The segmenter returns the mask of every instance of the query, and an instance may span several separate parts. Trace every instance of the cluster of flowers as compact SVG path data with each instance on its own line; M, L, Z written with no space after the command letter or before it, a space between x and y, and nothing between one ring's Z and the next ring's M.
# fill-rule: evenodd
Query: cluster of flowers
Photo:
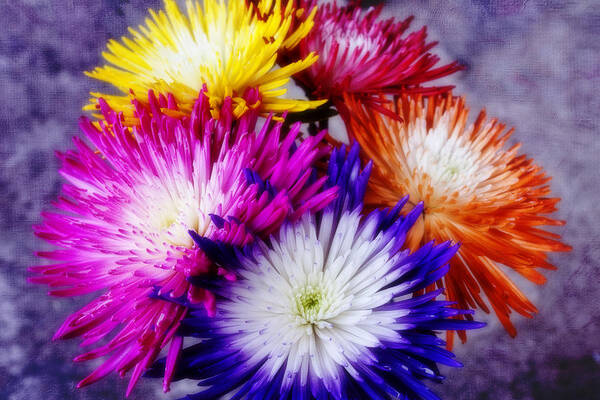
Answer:
M131 373L127 396L142 375L162 378L165 392L173 380L194 378L202 389L188 399L390 399L437 399L424 382L443 380L437 365L460 366L451 352L454 331L465 342L465 331L484 326L473 320L473 309L493 310L510 335L517 334L509 318L512 311L530 318L537 310L504 273L507 268L540 285L545 279L538 269L553 269L546 253L570 249L541 226L563 224L549 217L559 199L549 197L548 179L539 166L506 143L512 132L482 111L470 126L464 100L451 94L452 87L427 84L462 69L456 62L441 66L424 29L408 33L411 21L382 20L379 7L365 10L355 3L345 6L308 0L205 0L203 5L189 0L185 13L171 0L165 0L164 8L120 41L109 41L105 65L87 74L116 86L122 95L95 94L86 108L95 112L92 119L82 117L79 124L86 139L74 138L74 149L61 155L62 194L34 232L57 248L38 254L52 262L32 267L31 282L49 285L53 296L100 295L68 318L54 335L55 339L82 337L82 346L94 346L74 361L104 360L79 386L92 383L115 371L122 376ZM339 144L324 128L335 113L342 117L350 145ZM305 91L307 100L284 98L290 78ZM446 330L446 340L437 337Z

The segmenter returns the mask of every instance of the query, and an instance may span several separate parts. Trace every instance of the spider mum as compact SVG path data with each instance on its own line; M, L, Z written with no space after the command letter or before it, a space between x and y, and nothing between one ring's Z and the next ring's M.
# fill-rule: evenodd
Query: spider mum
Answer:
M456 62L441 66L436 66L440 57L429 52L435 46L435 42L427 42L427 32L425 27L418 31L406 34L413 17L398 22L393 19L380 20L381 7L363 10L356 4L343 7L339 7L334 3L319 6L315 19L315 25L319 28L311 30L295 50L296 57L305 57L316 52L320 57L314 64L295 77L311 96L331 99L338 108L343 106L342 97L344 93L353 93L360 94L370 101L376 101L377 97L372 94L385 93L414 92L433 94L449 90L452 87L423 87L422 84L448 75L461 69L460 65ZM309 8L315 1L304 1L304 7Z
M234 115L238 118L250 108L258 108L263 114L302 111L318 105L323 102L286 99L279 97L286 93L285 85L294 74L308 67L318 58L315 54L308 54L304 57L279 68L275 64L279 52L295 47L312 27L314 14L306 15L306 20L291 30L296 11L290 2L287 6L282 6L280 1L262 1L257 6L241 1L205 0L203 8L198 2L187 1L187 15L183 14L174 0L165 0L164 10L157 13L151 10L145 26L139 26L138 30L128 29L132 38L123 37L120 42L112 40L108 43L108 51L102 54L108 64L87 73L90 77L110 83L120 90L125 95L117 96L95 93L86 109L96 109L98 96L104 98L111 107L129 116L133 110L130 106L129 91L145 94L150 89L160 93L172 93L182 110L189 113L201 88L206 84L211 107L216 118L225 98L233 97ZM248 99L248 90L257 88L261 96ZM264 15L261 10L267 7L273 11Z
M346 120L350 133L363 148L365 157L374 159L374 170L365 202L372 207L394 204L402 193L408 193L412 202L424 201L424 213L412 229L409 242L413 248L424 242L453 239L462 243L457 255L450 262L450 271L437 285L444 286L448 300L457 302L459 308L480 308L488 313L490 305L511 337L517 334L509 316L513 310L526 317L532 317L537 309L507 276L502 265L510 268L532 282L542 285L546 280L538 269L555 269L547 260L547 252L568 251L569 247L560 242L560 236L542 229L543 225L561 225L565 223L546 216L555 211L559 198L549 198L550 189L547 184L550 179L533 160L518 154L519 144L507 147L507 142L513 131L505 131L505 126L494 119L488 120L483 110L472 125L467 126L468 111L462 98L455 98L448 94L427 99L419 97L399 97L391 111L397 112L404 122L383 115L350 96L346 98L351 118ZM466 340L466 332L459 332L461 339Z
M326 178L316 179L311 168L312 161L327 154L328 149L318 144L325 133L296 145L299 123L280 139L281 123L273 127L268 121L255 133L256 113L248 113L240 120L233 123L232 100L225 99L220 120L211 119L209 99L203 90L189 117L177 118L166 116L178 112L174 98L149 94L148 107L134 101L140 124L132 129L123 126L122 117L100 99L105 120L97 125L83 117L79 125L92 146L74 137L75 150L59 155L63 162L61 173L66 180L54 211L43 213L43 223L36 228L35 234L60 248L38 254L56 263L31 268L36 274L30 280L53 287L49 294L56 296L77 296L102 291L101 295L68 318L56 333L55 339L82 337L84 346L96 344L104 338L106 343L76 358L80 362L106 356L106 360L91 374L80 382L79 386L87 385L115 370L122 376L133 368L128 394L142 373L153 361L163 347L171 345L165 384L167 390L174 361L181 346L181 338L174 336L179 323L186 313L186 308L155 297L155 287L160 287L158 295L179 297L184 295L192 303L203 303L209 314L214 314L214 296L210 291L190 286L187 278L200 275L217 276L233 279L231 274L211 263L190 238L187 230L194 229L200 235L239 245L248 243L254 235L268 235L287 218L295 218L304 212L321 209L335 197L334 189L320 190Z
M319 214L306 214L295 223L287 223L267 242L259 242L242 250L228 250L228 246L198 237L198 243L208 256L225 266L233 266L240 279L217 292L223 299L214 318L206 318L203 311L193 311L182 325L182 333L204 339L201 343L185 349L176 372L177 378L198 378L205 391L186 397L194 400L219 398L227 394L233 399L340 399L437 398L420 379L442 380L436 363L459 366L452 353L440 347L445 343L434 335L434 330L478 328L480 323L447 319L468 312L447 307L449 303L434 300L441 290L413 298L413 293L433 283L447 272L447 263L457 249L448 242L436 246L430 243L413 253L401 250L407 230L419 216L421 209L416 207L404 217L398 216L407 197L391 209L373 211L364 217L360 211L371 165L360 171L359 149L356 145L347 156L344 148L334 151L329 166L329 187L340 186L339 197ZM149 375L160 374L163 367L160 361Z

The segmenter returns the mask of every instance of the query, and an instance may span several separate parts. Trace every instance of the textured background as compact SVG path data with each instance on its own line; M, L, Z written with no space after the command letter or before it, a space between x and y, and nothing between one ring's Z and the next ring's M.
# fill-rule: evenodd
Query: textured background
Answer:
M550 283L540 288L518 281L539 307L540 314L532 320L515 317L519 335L514 341L490 318L479 316L490 323L488 328L472 334L468 345L458 345L456 350L465 367L459 370L444 369L449 379L434 389L447 399L600 399L600 274L596 273L600 252L598 197L600 193L600 117L600 7L598 1L473 0L450 1L388 1L387 13L401 16L416 15L415 28L427 23L431 37L442 42L437 50L445 60L460 59L469 69L453 77L458 93L465 93L474 111L485 106L490 114L517 128L515 138L523 142L523 150L538 160L554 178L552 185L555 194L563 198L558 218L569 220L567 226L558 230L574 248L572 253L551 256L559 270L548 274ZM37 262L32 252L45 246L31 234L31 225L39 221L39 214L58 195L60 182L54 151L69 149L71 136L77 134L77 118L93 83L81 73L100 63L100 53L109 38L125 34L127 26L141 23L147 6L158 7L157 1L79 0L0 0L0 91L4 99L0 108L0 225L0 399L121 399L126 383L113 376L89 388L75 391L74 384L91 370L91 364L75 365L69 361L79 352L77 341L51 343L49 339L66 315L83 305L86 299L52 299L45 296L45 289L25 283L26 267ZM143 380L131 399L162 398L159 382ZM177 384L169 398L183 394L189 386Z

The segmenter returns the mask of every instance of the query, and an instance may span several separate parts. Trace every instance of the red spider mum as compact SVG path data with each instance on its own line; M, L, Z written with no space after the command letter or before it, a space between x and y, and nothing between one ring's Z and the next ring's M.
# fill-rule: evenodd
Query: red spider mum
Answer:
M315 18L315 26L294 51L293 58L301 58L313 52L319 54L319 59L311 66L294 77L312 98L327 98L333 101L336 106L341 106L341 100L344 93L362 94L372 101L377 99L373 94L386 93L417 92L425 94L435 94L450 90L450 86L436 87L427 87L422 84L456 72L462 68L456 61L442 66L436 66L441 58L429 52L437 42L427 42L427 32L426 27L411 33L407 33L413 17L400 22L393 19L380 20L381 7L362 10L355 1L351 5L340 7L334 3L319 5ZM307 14L317 3L313 0L302 0L299 7L303 9L302 15Z

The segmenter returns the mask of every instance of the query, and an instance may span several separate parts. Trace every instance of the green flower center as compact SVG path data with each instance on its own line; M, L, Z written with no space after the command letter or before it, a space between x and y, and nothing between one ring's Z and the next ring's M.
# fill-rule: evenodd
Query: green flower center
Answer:
M295 307L296 315L301 318L307 323L313 324L318 321L322 306L323 305L324 295L322 288L317 286L313 286L309 284L298 290L295 295Z
M307 311L312 311L319 307L320 303L322 299L322 294L317 291L304 292L306 293L301 294L299 301L302 308Z

